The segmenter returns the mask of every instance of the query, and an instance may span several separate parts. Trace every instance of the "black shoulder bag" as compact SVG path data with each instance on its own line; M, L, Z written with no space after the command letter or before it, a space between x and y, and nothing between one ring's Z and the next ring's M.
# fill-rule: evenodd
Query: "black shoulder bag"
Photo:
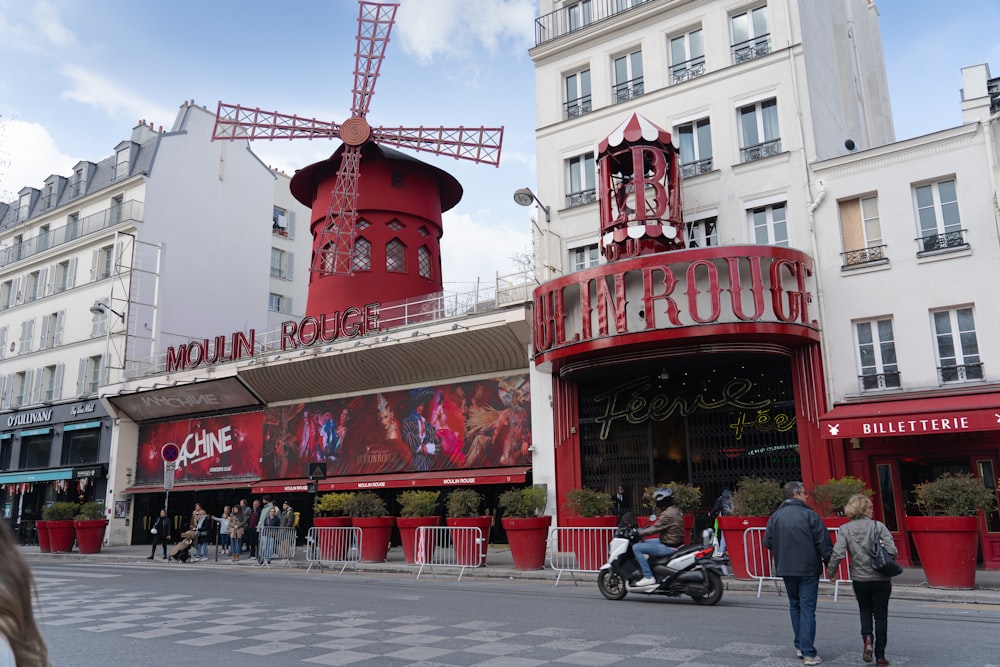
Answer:
M878 522L874 520L871 542L871 546L870 557L873 569L885 576L892 577L896 576L902 573L903 569L896 561L894 557L889 554L885 548L879 535Z

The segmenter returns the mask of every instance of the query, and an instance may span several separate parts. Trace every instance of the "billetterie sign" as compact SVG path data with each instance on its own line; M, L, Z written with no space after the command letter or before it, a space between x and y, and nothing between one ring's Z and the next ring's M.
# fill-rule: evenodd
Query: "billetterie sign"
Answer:
M366 335L380 329L380 304L376 302L360 307L349 307L344 310L318 316L307 316L299 321L287 321L281 324L280 351L286 351ZM167 351L166 373L174 372L254 357L259 351L255 343L256 330L251 328L248 332L238 331L227 336L223 335L169 347Z

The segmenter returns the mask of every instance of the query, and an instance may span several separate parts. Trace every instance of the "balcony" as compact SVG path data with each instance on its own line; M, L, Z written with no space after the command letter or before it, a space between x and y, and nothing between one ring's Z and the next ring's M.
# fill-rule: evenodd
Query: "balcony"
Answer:
M770 37L768 33L731 46L734 65L752 60L770 53Z
M585 205L593 202L597 200L596 189L590 189L572 193L566 194L566 207L568 208Z
M862 392L869 391L874 391L899 388L901 386L900 375L898 371L867 374L859 376L859 383Z
M941 233L928 235L915 239L919 244L918 256L945 250L950 251L967 249L969 245L964 238L964 232L967 230L962 229Z
M681 178L684 179L710 172L713 168L713 160L711 157L702 160L681 164Z
M565 118L569 119L583 115L592 111L592 103L590 94L564 103Z
M781 139L777 139L768 141L751 146L741 148L741 161L745 163L777 155L781 152Z
M535 47L544 43L622 14L654 0L581 0L581 2L570 5L535 19ZM580 9L585 3L589 6L582 13Z
M981 362L961 365L942 366L938 368L940 379L942 383L955 383L979 380L984 380L984 375L983 364Z
M644 86L642 77L639 77L622 83L616 84L612 87L612 103L619 103L644 95Z
M867 265L879 264L888 262L885 252L886 245L877 245L866 248L848 251L841 254L843 258L842 270L845 269L856 268Z
M40 253L62 244L66 243L124 222L142 222L143 203L135 200L130 200L73 222L68 223L64 226L21 242L0 250L0 267L4 266Z
M671 66L671 85L675 85L699 77L705 73L705 60L704 55L681 63Z

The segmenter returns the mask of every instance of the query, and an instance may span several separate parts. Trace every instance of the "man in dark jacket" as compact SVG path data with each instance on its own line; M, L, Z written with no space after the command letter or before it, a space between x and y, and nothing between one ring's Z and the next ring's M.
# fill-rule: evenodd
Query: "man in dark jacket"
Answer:
M802 482L795 481L786 483L783 488L785 500L769 518L764 537L764 546L772 552L775 565L775 573L783 579L789 600L790 614L794 635L794 644L805 665L816 665L822 662L814 646L816 627L815 613L817 601L819 579L832 554L832 545L828 531L818 514L805 503L807 496Z

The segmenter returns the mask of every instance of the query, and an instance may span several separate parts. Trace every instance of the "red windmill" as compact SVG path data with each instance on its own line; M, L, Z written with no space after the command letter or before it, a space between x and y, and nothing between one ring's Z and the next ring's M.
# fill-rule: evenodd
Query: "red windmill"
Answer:
M343 292L347 286L341 282L316 290L318 281L352 276L356 268L355 251L362 155L369 161L381 158L408 160L394 151L380 150L376 144L393 146L499 166L503 128L429 127L372 127L366 119L398 6L394 4L361 1L360 6L353 99L350 118L340 124L219 102L212 140L299 139L340 139L344 144L329 160L309 166L292 179L292 191L296 198L312 207L313 252L311 265L310 302L307 309L310 314L319 314L335 304L315 302L314 291ZM440 212L456 204L455 188L460 199L461 188L449 175L428 165L409 159L438 175L429 179L440 184L449 179L452 184L444 187L451 191L437 205L436 235L440 237ZM378 208L397 207L398 193L390 198L379 197ZM399 296L390 289L382 300ZM420 293L437 291L425 285ZM365 283L376 282L369 273ZM434 265L439 264L439 255L434 255ZM440 291L439 274L436 281Z

